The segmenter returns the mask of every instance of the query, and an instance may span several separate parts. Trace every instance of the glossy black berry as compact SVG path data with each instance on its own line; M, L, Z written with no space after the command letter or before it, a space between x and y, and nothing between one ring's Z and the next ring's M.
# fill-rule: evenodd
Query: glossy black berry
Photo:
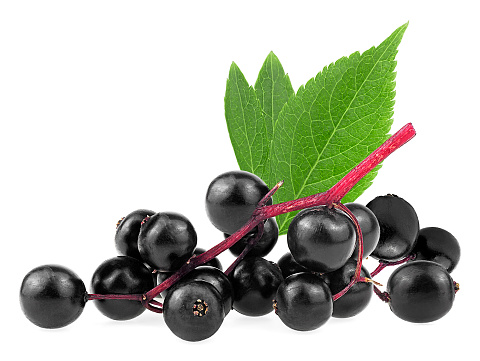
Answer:
M354 316L358 314L366 308L371 299L373 292L373 284L368 282L357 282L341 297L334 301L333 306L333 312L332 316L338 318L346 318ZM321 275L329 287L333 295L334 295L343 290L348 285L355 273L356 267L356 260L352 258L342 267L335 271ZM360 275L363 277L370 278L370 275L366 268L362 266Z
M138 246L142 259L151 266L159 271L168 272L174 271L181 267L193 255L197 242L197 236L194 228L190 221L184 216L178 213L170 212L159 212L148 218L143 224L141 228L138 240Z
M352 254L355 247L356 236L354 224L349 217L344 213L333 208L331 209L325 206L320 206L307 209L300 212L294 217L288 229L287 236L288 246L293 257L299 264L312 271L321 273L333 271L343 266Z
M330 289L319 276L309 273L297 273L287 277L277 290L274 303L275 312L284 324L293 329L300 331L310 331L318 328L327 322L332 315L333 307L332 295Z
M365 258L371 254L376 247L378 243L380 235L380 227L377 219L374 214L370 209L363 205L358 203L349 203L345 205L353 214L359 223L363 238L363 258ZM356 243L355 249L351 257L357 258L358 252L358 244Z
M147 267L140 261L134 258L126 256L118 256L105 261L97 269L94 273L91 284L92 293L97 294L143 294L153 288L154 284L151 273ZM95 304L102 314L114 320L127 320L138 316L144 312L145 308L140 301L126 300L94 300Z
M258 257L250 257L242 260L235 268L229 276L233 289L234 298L233 307L236 311L248 316L261 316L269 313L273 310L272 305L272 301L279 286L283 280L282 272L277 265L262 258Z
M429 322L437 320L444 316L452 307L455 296L455 292L454 283L450 275L445 268L437 263L429 261L416 261L409 263L403 264L392 273L387 284L387 292L390 298L389 304L392 311L395 315L404 320L412 322L421 323Z
M233 302L233 288L230 281L226 275L216 267L202 265L190 272L183 278L178 283L187 283L193 281L204 281L209 283L213 285L217 290L220 294L224 307L225 315L229 313L232 308Z
M261 237L253 247L246 255L248 257L263 257L269 254L274 247L277 242L279 234L278 224L274 218L268 218L264 224L264 229L263 233ZM248 234L242 238L229 249L234 256L238 257L246 246L251 238L254 236L257 231L256 227L253 232ZM229 236L228 234L224 234L225 238Z
M380 225L380 238L375 250L370 254L373 258L386 261L397 261L409 255L415 244L419 229L419 223L417 215L413 207L405 200L397 196L389 194L390 195L376 197L366 205L375 215Z
M32 270L25 276L22 282L20 292L20 301L21 307L25 315L31 322L40 327L47 328L60 328L68 325L77 319L83 311L88 296L83 281L72 271L68 268L56 265L43 265Z
M168 292L163 305L163 315L166 324L173 333L184 340L191 341L200 341L210 337L218 330L222 323L225 315L221 295L213 285L204 281L192 281L190 282L177 284Z
M211 266L217 268L222 271L223 269L223 267L220 261L217 257L214 257L214 258L207 262L202 265L205 266ZM206 252L206 250L202 248L198 247L194 250L194 255L197 256L201 254Z
M215 227L221 231L228 234L233 234L239 229L249 220L255 209L259 201L267 194L269 190L266 184L257 176L251 173L243 171L231 171L220 175L211 182L208 188L206 196L206 208L207 216ZM272 204L271 198L266 204Z
M290 252L286 252L278 261L277 264L280 268L282 272L283 277L286 278L291 275L296 273L303 272L309 272L309 270L297 263L294 259Z
M138 248L138 238L142 221L148 216L152 215L156 212L144 209L140 209L130 213L119 221L116 229L115 238L115 243L117 251L122 255L132 257L142 261Z
M414 249L412 250L412 254L415 255L415 260L427 260L435 262L446 268L449 273L452 272L458 263L460 258L460 245L456 238L449 232L443 229L435 227L428 227L420 230L417 239Z

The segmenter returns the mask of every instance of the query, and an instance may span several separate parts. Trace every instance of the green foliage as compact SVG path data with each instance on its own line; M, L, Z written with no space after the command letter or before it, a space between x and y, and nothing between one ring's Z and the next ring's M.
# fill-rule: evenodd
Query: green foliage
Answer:
M250 86L236 64L232 64L227 82L225 101L225 114L231 141L240 169L256 174L271 187L281 180L286 181L274 197L275 204L328 190L349 171L387 139L392 122L395 89L395 58L397 50L408 24L403 24L377 47L373 47L361 54L356 52L329 65L311 79L295 93L289 79L276 56L272 52L267 56L254 87ZM378 172L379 166L364 178L344 197L343 202L352 202L368 188ZM281 235L286 233L294 212L277 217Z

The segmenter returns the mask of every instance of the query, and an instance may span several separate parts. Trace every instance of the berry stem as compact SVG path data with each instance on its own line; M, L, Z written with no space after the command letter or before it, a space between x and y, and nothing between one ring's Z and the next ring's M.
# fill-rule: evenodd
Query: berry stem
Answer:
M375 270L370 273L370 275L372 278L382 271L384 269L389 266L393 266L402 264L411 260L415 260L415 255L410 255L400 260L394 262L380 261L379 260L379 264Z
M260 222L257 227L257 231L256 234L251 236L249 241L238 257L235 260L227 269L224 273L224 274L228 276L238 264L239 263L243 260L246 255L255 245L262 236L264 231L264 223Z
M140 294L88 294L87 300L112 300L110 299L126 300L143 301L144 299L144 295Z
M374 288L373 288L375 293L383 302L387 302L387 304L390 300L390 295L386 292L384 292L380 291L374 284Z
M354 275L347 286L344 289L332 296L333 301L335 301L341 297L357 282L361 281L361 272L363 256L364 249L363 236L360 226L357 219L354 215L346 206L341 203L334 203L333 206L341 210L347 214L354 224L357 238L358 247L357 262L355 271Z

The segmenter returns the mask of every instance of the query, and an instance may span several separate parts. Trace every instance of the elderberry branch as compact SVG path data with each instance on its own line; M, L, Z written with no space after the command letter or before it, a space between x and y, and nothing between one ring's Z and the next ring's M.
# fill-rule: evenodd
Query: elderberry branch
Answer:
M232 246L259 224L267 219L281 214L321 205L331 205L341 200L352 188L356 183L392 153L406 143L416 135L415 131L411 123L403 127L353 169L335 185L328 191L299 199L268 206L261 202L248 222L236 232L209 250L197 256L192 258L170 277L160 284L145 294L147 301L151 300L163 291L171 286L185 275L198 266L207 262ZM353 282L348 288L352 285L359 276L361 267L361 257L359 257L358 265ZM270 196L280 187L283 182L281 182L269 192ZM358 247L361 248L360 254L363 255L363 247Z

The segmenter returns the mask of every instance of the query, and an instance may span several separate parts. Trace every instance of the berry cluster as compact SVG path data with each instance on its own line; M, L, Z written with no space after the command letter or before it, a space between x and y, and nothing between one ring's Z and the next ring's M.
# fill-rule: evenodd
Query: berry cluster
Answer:
M20 304L27 318L39 327L56 328L68 325L79 317L87 301L94 300L101 313L114 320L127 320L138 316L147 309L163 314L165 322L173 333L184 340L197 341L210 337L217 331L232 308L247 316L265 315L273 310L286 325L297 330L313 330L325 323L330 317L351 317L363 311L374 292L386 302L397 316L412 322L429 322L442 317L451 308L458 286L449 275L458 262L460 253L458 242L451 234L438 228L419 229L416 213L407 202L395 196L378 197L365 206L353 203L345 205L338 203L357 181L395 150L414 136L413 126L407 125L398 132L328 191L297 200L273 205L271 198L281 185L280 183L270 190L260 178L248 172L235 171L222 174L211 182L206 194L206 212L213 225L223 233L226 239L208 251L198 248L196 230L186 217L178 213L137 210L118 221L115 237L116 248L121 255L105 261L94 272L91 283L92 293L88 293L82 280L72 271L62 266L48 265L35 268L26 275L20 288ZM274 216L298 210L303 210L295 216L288 230L287 239L290 252L282 257L277 264L264 259L278 241L278 228ZM403 264L390 276L386 292L379 292L372 278L388 265ZM224 271L216 256L228 248L238 258ZM370 274L362 265L362 259L368 255L380 261L379 267Z

